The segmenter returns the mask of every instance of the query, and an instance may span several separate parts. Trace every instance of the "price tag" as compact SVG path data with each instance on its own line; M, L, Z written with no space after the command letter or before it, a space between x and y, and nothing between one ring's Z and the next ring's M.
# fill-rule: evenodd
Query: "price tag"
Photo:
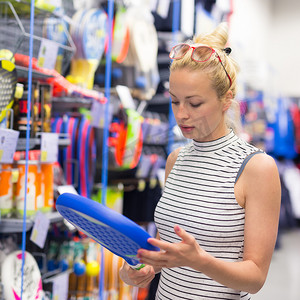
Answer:
M14 130L0 128L0 163L12 163L13 161L13 157L16 150L18 138L19 136L19 132Z
M48 233L50 222L50 220L42 213L38 211L36 214L34 223L31 234L30 240L40 247L40 248L44 248L45 241Z
M45 162L52 163L56 162L58 158L58 134L56 133L42 133L41 138L41 162Z
M105 114L105 105L107 104L104 104L96 100L94 100L91 109L91 126L98 128L104 128ZM108 124L110 124L112 119L113 111L113 105L109 104Z
M53 282L52 291L52 299L55 300L67 300L68 298L68 293L69 277L69 273L67 272L65 272L55 276L52 281Z
M129 88L127 86L117 85L116 88L118 95L122 104L125 109L131 109L135 110L136 108L135 104L131 95Z
M44 39L43 39L40 46L38 57L38 63L37 61L38 67L49 69L52 70L56 67L55 66L57 57L59 46L56 42L50 40Z

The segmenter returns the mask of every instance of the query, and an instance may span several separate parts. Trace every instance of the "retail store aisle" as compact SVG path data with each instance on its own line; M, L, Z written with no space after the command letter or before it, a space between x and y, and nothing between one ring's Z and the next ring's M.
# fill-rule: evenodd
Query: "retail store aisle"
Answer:
M300 229L293 230L282 233L280 237L280 248L274 252L267 280L261 291L257 294L252 296L252 300L264 300L268 299L277 300L295 300L300 299L300 233Z

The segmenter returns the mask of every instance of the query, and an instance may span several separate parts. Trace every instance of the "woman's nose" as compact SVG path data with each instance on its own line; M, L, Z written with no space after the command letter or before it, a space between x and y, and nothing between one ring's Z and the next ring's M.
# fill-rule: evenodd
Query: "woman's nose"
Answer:
M188 118L188 113L186 109L183 104L180 104L177 109L176 114L175 113L176 118L180 119L184 119Z

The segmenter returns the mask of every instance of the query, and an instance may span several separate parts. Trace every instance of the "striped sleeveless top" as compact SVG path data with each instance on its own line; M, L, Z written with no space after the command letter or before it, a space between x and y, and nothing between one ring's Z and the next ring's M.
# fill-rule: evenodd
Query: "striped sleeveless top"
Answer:
M177 224L194 236L203 249L217 258L229 261L239 261L243 259L244 234L244 227L245 211L236 201L234 193L234 185L246 162L258 149L242 140L231 131L226 136L210 142L199 142L193 141L180 150L177 159L167 179L162 196L157 205L155 212L155 222L161 239L173 243L181 241L172 228ZM200 272L187 267L179 267L177 268L163 268L161 274L156 296L156 300L197 299L251 299L250 294L223 286Z

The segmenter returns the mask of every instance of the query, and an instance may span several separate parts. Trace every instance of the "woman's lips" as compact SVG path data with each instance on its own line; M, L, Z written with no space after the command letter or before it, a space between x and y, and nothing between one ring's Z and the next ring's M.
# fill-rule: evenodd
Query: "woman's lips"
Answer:
M195 127L190 126L180 125L180 128L182 132L187 133L191 132L194 128Z

